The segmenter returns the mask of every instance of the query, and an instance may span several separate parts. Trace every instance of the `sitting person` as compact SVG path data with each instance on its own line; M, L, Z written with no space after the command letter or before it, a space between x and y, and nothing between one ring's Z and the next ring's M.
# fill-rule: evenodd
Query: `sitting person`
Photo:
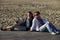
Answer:
M40 17L40 13L41 12L38 11L34 12L34 17L31 28L30 27L30 31L44 31L49 30L47 31L53 35L60 33L59 32L55 27L55 26L48 21L43 18Z
M27 31L31 29L30 28L32 25L33 15L31 11L30 10L27 14L26 23L26 29Z

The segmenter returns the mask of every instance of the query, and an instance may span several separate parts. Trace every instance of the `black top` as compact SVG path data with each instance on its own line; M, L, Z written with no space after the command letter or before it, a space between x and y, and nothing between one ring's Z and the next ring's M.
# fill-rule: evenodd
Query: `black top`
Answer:
M29 21L29 27L26 29L29 30L32 25L32 23L33 17L28 18L30 19L27 18L25 19Z

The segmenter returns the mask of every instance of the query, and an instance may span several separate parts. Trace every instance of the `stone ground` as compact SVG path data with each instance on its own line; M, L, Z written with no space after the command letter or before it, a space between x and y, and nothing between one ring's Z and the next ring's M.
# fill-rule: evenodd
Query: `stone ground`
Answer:
M0 40L60 40L60 35L52 35L48 33L44 32L35 32L23 31L0 31Z

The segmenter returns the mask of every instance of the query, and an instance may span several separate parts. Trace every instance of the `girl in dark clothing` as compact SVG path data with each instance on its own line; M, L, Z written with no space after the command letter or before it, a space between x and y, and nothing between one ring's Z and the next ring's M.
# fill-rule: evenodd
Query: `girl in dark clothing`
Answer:
M31 24L32 26L33 15L31 11L30 10L27 14L26 23L26 29L27 31L30 30Z

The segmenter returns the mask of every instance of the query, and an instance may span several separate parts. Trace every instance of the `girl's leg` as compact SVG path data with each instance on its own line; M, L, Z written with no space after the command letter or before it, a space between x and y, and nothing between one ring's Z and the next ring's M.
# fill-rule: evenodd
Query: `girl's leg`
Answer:
M58 31L55 26L51 23L49 23L49 25L52 29L54 32Z
M51 28L51 32L52 30L51 34L59 34L60 33L52 23L48 23L50 24L46 25L47 29L50 28Z
M49 25L48 23L45 27L47 28L48 32L50 32L50 33L54 31L52 29Z
M43 26L44 27L40 27L39 30L39 31L44 32L48 32L47 28Z
M50 27L49 23L45 26L43 26L38 29L41 31L43 31L46 27L48 31L53 35L57 34L53 31L57 29L52 29L54 28Z
M49 25L49 23L44 26L42 26L38 29L41 31L45 31L45 29L49 31L47 32L52 32L52 29Z

